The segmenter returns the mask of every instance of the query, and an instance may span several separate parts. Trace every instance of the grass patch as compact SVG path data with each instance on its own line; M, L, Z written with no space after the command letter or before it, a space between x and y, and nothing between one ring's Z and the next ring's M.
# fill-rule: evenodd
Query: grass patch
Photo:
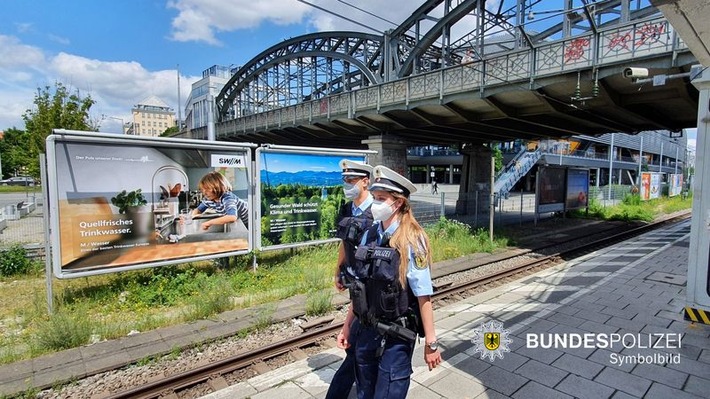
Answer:
M276 308L276 304L268 304L261 307L256 310L255 317L256 320L253 326L254 329L258 330L262 330L268 328L273 322L273 316L275 312Z
M337 258L339 243L285 250L257 253L258 267L252 270L252 255L231 257L228 262L220 263L209 261L54 281L53 286L55 309L59 310L55 316L47 316L44 277L39 274L18 274L11 277L0 277L0 302L7 305L0 308L0 363L4 364L87 343L93 335L103 340L123 337L132 331L142 332L179 323L207 318L229 309L252 308L257 330L271 325L276 308L272 301L305 294L307 311L311 315L325 314L330 310L333 286L332 277ZM477 252L490 252L506 245L507 240L500 238L491 243L485 230L472 230L468 225L443 219L426 228L431 240L434 262Z
M0 186L0 193L16 193L20 192L25 193L23 192L32 193L41 193L41 186L37 185L33 186Z
M320 316L325 314L333 310L332 302L333 292L332 290L320 290L311 293L307 296L306 303L306 315L311 316Z
M692 208L692 196L684 197L680 196L670 197L663 197L656 199L646 201L642 201L638 194L626 194L621 202L612 206L605 206L599 201L594 198L590 199L588 214L585 210L576 210L570 212L570 216L581 218L590 218L608 220L631 221L642 221L649 222L654 220L658 216L685 210Z
M33 338L33 343L42 351L57 351L77 347L88 343L92 333L93 328L93 324L89 318L84 315L78 313L58 312L41 321L37 325L36 332Z
M455 258L469 254L484 252L490 253L499 248L505 248L508 244L508 238L496 237L492 243L489 238L489 234L488 230L480 229L474 229L469 225L453 220L442 218L435 224L426 228L429 237L432 249L432 258L434 262Z
M35 260L29 258L26 250L22 245L16 244L5 250L0 251L0 276L12 276L26 274L35 274L42 270L43 266L42 262Z

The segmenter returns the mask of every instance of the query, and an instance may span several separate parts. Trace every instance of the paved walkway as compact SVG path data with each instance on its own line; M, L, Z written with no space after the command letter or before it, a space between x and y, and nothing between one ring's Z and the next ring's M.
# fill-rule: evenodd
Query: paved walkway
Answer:
M690 225L687 221L672 232L652 232L613 247L436 310L435 314L438 336L444 347L442 366L431 372L424 365L421 342L417 347L414 356L414 372L408 398L615 398L707 398L710 385L710 326L694 324L684 321L681 314L685 301L685 283ZM323 398L343 353L339 349L333 349L206 396L205 399L240 398ZM482 347L474 332L495 320L503 323L501 336L512 341L506 345L510 352L492 352ZM551 336L573 340L591 333L593 341L575 348L570 344L545 348L535 347L533 342L548 343ZM604 339L622 338L623 343L604 344ZM657 344L648 347L648 338Z

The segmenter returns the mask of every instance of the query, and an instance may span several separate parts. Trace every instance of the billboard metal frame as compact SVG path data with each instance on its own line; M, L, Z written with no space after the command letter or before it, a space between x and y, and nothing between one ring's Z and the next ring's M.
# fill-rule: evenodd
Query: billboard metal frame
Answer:
M368 163L368 155L377 153L377 151L370 150L321 148L317 147L307 147L276 145L264 145L256 149L255 154L254 181L255 188L254 195L255 228L252 230L254 234L254 247L261 251L267 251L284 249L338 242L339 238L332 238L328 239L307 241L296 243L263 246L262 241L261 220L262 216L261 211L261 154L265 152L299 154L326 155L342 156L344 158L355 156L363 156Z
M254 208L254 176L251 162L253 150L257 145L249 143L213 142L197 140L127 136L94 132L89 132L55 129L52 135L47 137L47 146L46 173L43 180L47 182L47 199L44 206L45 211L49 218L48 230L46 237L50 237L53 249L48 257L52 263L54 274L57 278L74 278L183 263L220 258L248 253L252 251L254 246L254 227L248 228L247 238L248 244L246 249L233 251L165 259L159 259L155 261L105 267L101 265L71 272L63 270L61 254L62 248L60 229L59 200L60 196L58 179L56 145L63 143L132 146L159 149L167 149L204 150L216 152L244 153L245 158L247 201L250 207ZM255 214L250 210L250 218Z

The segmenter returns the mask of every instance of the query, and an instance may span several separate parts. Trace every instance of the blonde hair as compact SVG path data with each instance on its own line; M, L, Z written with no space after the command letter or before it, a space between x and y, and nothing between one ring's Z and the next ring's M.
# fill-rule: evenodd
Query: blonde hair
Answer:
M410 247L414 253L415 262L425 262L427 267L431 267L431 253L430 242L427 234L414 217L408 198L396 192L390 192L395 201L402 200L402 204L397 211L399 215L399 226L390 239L389 243L390 247L394 248L400 253L399 280L402 287L406 287L406 277L411 254Z
M198 185L198 189L209 189L213 191L220 198L224 193L232 190L232 187L228 180L223 175L216 171L208 173L201 178Z

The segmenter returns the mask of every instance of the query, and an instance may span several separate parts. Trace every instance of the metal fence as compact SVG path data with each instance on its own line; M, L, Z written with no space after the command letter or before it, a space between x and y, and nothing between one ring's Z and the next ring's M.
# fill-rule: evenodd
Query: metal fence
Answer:
M10 198L4 201L5 205L0 208L0 249L5 249L15 245L22 245L31 249L43 246L45 241L44 226L43 197L41 192L29 192L22 193L14 193Z
M439 185L437 193L431 193L431 185L419 184L419 191L411 196L411 205L416 218L422 224L434 224L442 217L458 220L474 227L489 228L489 195L487 191L480 191L462 195L458 193L459 185ZM43 247L45 241L44 232L43 196L39 193L28 193L22 201L23 207L18 209L16 204L6 206L0 210L0 250L19 244L31 249ZM494 210L494 226L521 224L533 221L538 217L545 218L553 215L549 214L535 215L535 194L530 192L511 192L507 198L496 198ZM595 201L602 206L612 206L622 201L624 197L632 192L632 186L613 185L610 192L609 187L590 187L589 195L590 201Z

